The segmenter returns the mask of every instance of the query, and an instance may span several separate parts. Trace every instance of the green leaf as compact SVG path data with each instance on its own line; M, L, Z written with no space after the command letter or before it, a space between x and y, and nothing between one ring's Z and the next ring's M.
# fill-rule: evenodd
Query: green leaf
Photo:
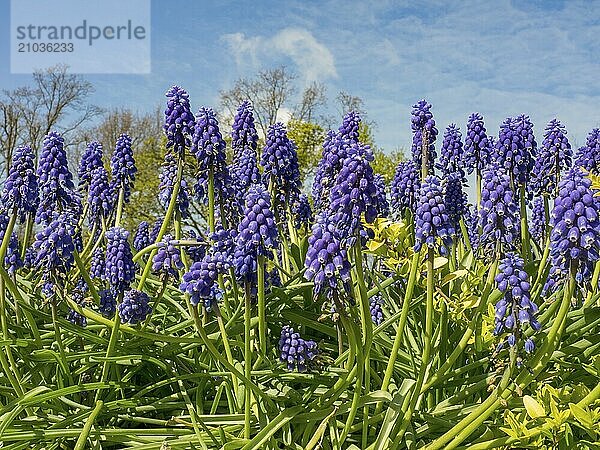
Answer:
M523 402L526 410L529 416L534 419L546 416L546 412L544 408L534 399L527 395L523 397Z
M584 428L588 429L593 427L593 420L590 413L582 408L576 404L570 402L569 407L571 412L575 418Z
M435 270L436 270L445 266L448 264L448 259L444 257L439 256L434 258L434 263L433 265Z

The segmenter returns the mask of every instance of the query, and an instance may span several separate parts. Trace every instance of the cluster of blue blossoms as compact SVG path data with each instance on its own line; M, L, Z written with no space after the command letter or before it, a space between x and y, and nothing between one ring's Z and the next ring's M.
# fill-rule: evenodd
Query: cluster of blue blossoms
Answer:
M305 372L318 355L318 348L316 342L309 340L304 340L292 327L285 325L281 332L281 337L279 341L280 360L287 364L287 369L291 371L296 370L299 372Z

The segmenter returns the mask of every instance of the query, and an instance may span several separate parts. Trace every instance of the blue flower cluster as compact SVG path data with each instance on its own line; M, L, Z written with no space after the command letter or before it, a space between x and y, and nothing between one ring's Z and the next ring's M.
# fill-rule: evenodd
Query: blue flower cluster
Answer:
M105 263L105 250L101 247L97 247L92 253L90 265L90 269L89 274L92 279L104 279Z
M468 174L472 173L475 168L480 174L491 161L492 156L491 152L493 145L489 140L482 115L476 112L470 115L468 119L464 150L464 167Z
M533 165L531 189L535 195L549 195L554 196L559 181L562 173L570 168L572 163L572 153L571 146L568 140L566 128L558 120L554 119L548 123L545 130L543 143Z
M221 289L217 284L219 274L224 274L231 268L231 250L233 246L233 230L227 230L221 229L211 235L214 244L202 259L193 263L189 271L183 275L183 280L179 287L181 291L190 295L190 302L195 306L201 303L208 312L219 301L223 294Z
M544 202L542 197L537 197L533 200L532 207L532 211L530 225L530 233L533 239L540 244L544 241L545 237L545 233L546 223Z
M178 86L173 86L166 92L167 104L164 114L165 118L164 129L167 140L167 149L173 147L174 152L181 157L184 153L186 148L190 148L195 120L191 111L188 92Z
M380 174L375 174L373 178L373 182L377 190L377 211L379 217L388 217L390 213L390 206L387 193L387 188L384 177Z
M151 313L152 309L149 303L149 296L145 293L134 289L132 289L125 292L122 302L117 307L121 322L126 324L135 325L145 320L147 316Z
M472 205L468 205L465 214L465 223L467 230L468 237L471 247L474 251L478 250L480 238L479 234L478 213L476 209Z
M18 269L24 266L24 263L21 258L19 248L19 244L17 234L13 231L10 237L4 260L4 266L10 274L14 274ZM0 244L3 240L9 223L9 217L5 214L0 212Z
M117 307L116 295L113 291L109 289L105 289L98 292L100 298L99 311L102 315L108 318L111 318L115 315Z
M108 281L110 286L118 293L121 293L128 289L135 278L136 267L128 240L130 233L121 227L112 227L106 231L107 247L105 263L105 272L103 278Z
M198 162L198 181L195 187L196 194L199 200L203 202L207 201L208 184L210 171L212 170L213 182L215 195L217 199L224 199L228 197L228 193L223 191L230 186L230 176L226 162L226 144L219 129L219 124L215 112L210 108L201 108L196 117L196 123L192 140L192 151Z
M35 155L29 146L20 146L14 152L12 162L7 179L5 181L0 200L3 209L8 213L14 210L18 213L21 221L25 219L26 214L35 214L39 204L39 195L38 178L35 171Z
M154 243L157 241L159 233L164 221L164 218L160 217L154 222L154 223L149 235L150 241L150 243Z
M79 187L88 186L92 178L92 172L96 169L103 166L103 151L102 144L97 141L91 141L87 146L81 158L78 170Z
M322 213L317 216L315 224L313 225L311 234L308 239L308 250L306 255L305 264L306 270L304 276L308 281L313 281L315 295L326 292L329 288L336 292L340 281L346 293L351 294L350 272L351 268L346 249L342 247L338 236L336 227L326 213Z
M184 265L181 259L181 252L180 248L176 246L172 236L168 234L166 234L158 245L158 249L152 260L152 271L166 278L170 277L177 278L180 270L184 269Z
M450 124L445 130L443 138L442 147L439 160L436 166L445 175L462 171L465 163L463 156L463 151L462 134L455 124Z
M188 255L192 262L196 262L202 260L206 253L206 245L191 245L185 247L185 251L187 255ZM186 239L191 241L195 241L201 243L205 243L202 237L197 234L195 230L191 229L186 232Z
M377 216L378 200L378 192L374 180L374 175L370 163L372 156L368 152L364 152L358 149L361 144L352 144L355 148L344 161L331 193L331 201L328 210L344 243L351 246L362 229L361 218L364 214L364 221L371 224Z
M515 196L511 188L510 178L504 169L494 164L490 164L486 169L483 174L481 197L481 202L479 210L479 226L481 230L480 246L494 245L498 242L502 244L506 244L511 245L519 236L519 213Z
M444 192L444 199L448 216L455 233L458 233L460 226L460 221L466 213L467 207L467 196L463 189L463 178L462 173L458 172L448 174L448 175L445 181Z
M596 175L600 174L600 128L594 128L588 135L586 139L586 145L578 149L576 160L576 165Z
M232 138L232 147L235 158L239 157L244 148L249 147L255 151L256 151L258 142L258 136L254 122L253 109L251 103L245 100L238 108L235 116L231 134Z
M294 218L294 225L296 229L301 229L302 227L306 227L311 223L313 219L313 215L308 196L305 194L301 194L294 202L292 206L292 214Z
M174 190L174 186L177 176L177 162L175 158L172 154L167 154L159 176L159 200L164 209L167 210ZM186 180L182 177L180 181L176 203L176 209L180 214L182 218L187 218L189 214L190 199Z
M299 197L301 185L300 173L296 148L295 144L288 138L285 126L281 123L276 123L268 128L265 145L261 159L261 164L264 169L263 174L264 183L273 187L283 202L292 203Z
M340 138L349 140L355 143L359 143L360 126L361 122L361 118L359 113L355 111L349 111L343 118L342 124L338 130L338 135Z
M424 244L429 248L435 249L437 247L442 255L447 254L447 251L452 242L452 236L455 232L446 208L442 187L438 178L432 175L428 175L423 182L420 189L415 218L415 251L419 252Z
M72 220L64 214L62 215L54 215L52 220L36 234L33 246L36 253L35 265L39 268L43 269L45 273L62 274L66 274L70 269L74 262L74 252L76 248L75 238L76 232Z
M39 179L40 195L40 202L36 218L37 222L49 223L53 218L55 212L59 213L71 209L76 209L78 205L78 198L74 190L72 175L69 169L65 150L64 149L64 139L57 132L50 132L44 139L37 170L37 175Z
M338 174L341 169L343 162L348 155L349 149L351 143L348 139L344 139L334 132L330 130L323 144L322 157L318 164L312 189L312 195L315 208L318 212L325 210L329 204L330 194Z
M424 152L427 157L427 165L429 173L433 173L434 163L436 157L435 146L435 142L437 137L438 131L435 125L435 121L431 112L431 105L424 99L416 103L413 107L411 119L411 128L413 133L412 150L412 158L419 171L422 166L422 160ZM425 141L427 147L424 149Z
M114 194L111 190L108 178L108 172L101 166L92 171L91 176L88 194L89 216L90 224L96 224L101 227L104 218L104 220L108 219L114 208Z
M112 177L111 183L114 194L118 196L121 189L124 191L124 200L126 204L129 200L131 190L137 171L132 146L132 140L128 135L123 133L119 137L116 143L115 150L112 156L110 164Z
M306 372L310 365L315 359L318 354L318 348L316 342L309 340L305 340L291 327L286 325L282 328L281 335L279 342L280 360L287 364L287 369L291 371L296 370L299 372Z
M591 180L578 168L572 168L565 175L559 184L559 196L555 199L550 221L552 228L550 239L550 250L551 266L549 278L544 289L552 291L559 282L563 281L568 276L571 269L577 271L577 278L579 282L587 281L591 276L593 269L594 263L600 259L600 233L599 208L600 204L594 196L595 192L591 189Z
M536 331L540 331L541 325L535 317L539 307L531 301L529 276L524 269L524 260L516 254L510 253L499 263L499 272L495 278L498 289L505 294L497 303L495 307L495 323L494 334L497 336L508 331L507 343L512 347L516 345L524 326L529 325ZM524 343L524 348L527 353L531 353L535 347L532 339L528 338Z
M147 221L140 221L134 236L133 246L135 250L139 252L144 248L151 244L150 240L149 231L149 225Z
M533 169L537 146L533 133L533 126L528 116L522 115L515 118L507 118L502 124L500 128L498 140L495 145L494 159L500 166L505 168L509 174L513 175L516 183L525 184L529 181L530 175Z
M394 177L391 184L391 200L390 205L393 212L396 217L401 218L406 210L414 212L416 205L416 200L420 187L420 173L413 160L408 161L401 161L396 168Z
M370 312L373 323L378 326L382 324L384 320L382 305L382 297L378 294L370 298Z
M238 231L234 256L236 275L239 280L250 281L254 279L258 255L271 256L273 250L278 247L278 232L271 206L271 199L269 194L262 185L258 184L250 187L247 195L244 216L238 227Z

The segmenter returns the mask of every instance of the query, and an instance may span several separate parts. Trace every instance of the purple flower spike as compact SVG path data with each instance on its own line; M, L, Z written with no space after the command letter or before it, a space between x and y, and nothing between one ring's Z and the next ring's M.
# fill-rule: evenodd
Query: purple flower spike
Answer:
M23 146L17 148L14 153L13 158L8 177L5 182L0 199L0 203L7 213L11 213L15 209L21 221L24 221L26 214L35 214L39 204L39 194L38 179L35 169L35 155L29 146Z
M128 240L129 232L120 227L112 227L106 231L107 247L104 278L117 293L121 293L129 288L135 277L136 268L130 246Z
M586 145L578 149L575 165L580 167L596 175L600 174L600 128L594 128L589 134L586 139Z
M88 186L92 178L92 172L96 169L103 166L103 152L102 145L97 141L93 141L87 145L80 162L78 171L79 187Z
M145 320L147 316L151 313L152 309L149 302L150 300L149 296L145 293L132 288L124 294L123 301L117 306L121 322L126 324L135 325Z
M418 200L415 218L415 251L420 251L423 245L435 249L439 249L440 254L445 255L451 243L452 236L455 232L446 209L442 188L439 179L433 175L429 175L422 183Z
M180 156L184 154L186 148L190 148L195 119L190 107L189 96L187 92L178 86L173 86L166 92L167 101L167 105L164 112L165 122L163 127L167 138L167 148L173 148L174 152Z
M494 144L489 140L482 115L478 113L474 113L469 116L467 126L467 131L465 139L464 154L464 162L463 166L467 173L471 173L476 169L480 174L491 161L491 151Z
M411 128L413 133L412 156L416 167L420 170L422 166L423 148L424 137L427 139L427 148L425 149L427 156L428 169L429 173L433 173L434 164L436 156L435 147L435 142L437 137L438 131L435 125L435 121L431 112L431 105L425 100L421 100L413 106L411 121Z
M297 370L299 372L306 372L315 359L318 354L318 350L316 342L310 340L306 341L300 337L299 333L295 332L293 328L285 325L282 330L279 342L280 360L286 364L289 371Z
M111 184L115 196L118 196L121 189L124 189L124 200L126 204L129 200L131 191L137 170L132 148L132 139L126 134L121 134L116 143L115 150L112 156L110 165L112 177Z
M177 176L177 163L174 156L170 154L167 154L159 176L160 181L158 198L165 211L167 210L174 190L174 186ZM179 185L178 193L176 203L176 210L180 213L182 218L187 218L189 215L189 206L190 202L188 189L186 180L182 178Z
M257 152L258 136L255 125L253 114L253 108L250 102L244 101L238 108L235 116L231 134L232 138L232 147L235 161L239 156L244 148L248 147Z
M462 136L460 131L455 124L451 124L445 129L439 161L436 165L442 172L445 175L462 171L464 165L463 152Z
M401 218L406 210L414 212L416 205L416 199L418 195L420 187L420 174L413 161L401 161L398 165L396 169L394 178L391 184L391 199L390 206L395 217Z
M554 119L548 123L545 130L543 143L538 156L535 159L532 176L531 190L536 195L549 195L554 196L559 181L562 173L570 168L572 163L572 153L571 146L567 138L567 132L564 126L558 120Z
M153 272L165 277L177 278L180 270L184 268L184 265L181 259L181 250L173 242L173 237L170 235L165 235L160 243L157 252L154 256L152 262L152 268Z

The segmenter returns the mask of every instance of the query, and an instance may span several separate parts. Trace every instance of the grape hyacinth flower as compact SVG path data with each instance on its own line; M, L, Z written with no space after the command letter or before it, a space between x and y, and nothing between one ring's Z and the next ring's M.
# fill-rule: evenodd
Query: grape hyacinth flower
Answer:
M117 307L121 322L126 324L135 325L145 320L147 316L151 313L152 309L149 303L149 296L145 293L134 289L132 289L125 292L122 302Z
M6 213L10 214L14 211L17 213L20 221L24 221L26 214L35 214L39 204L39 196L38 177L35 170L35 155L29 146L21 146L15 150L9 172L8 177L5 181L0 198L0 204Z
M218 199L226 197L221 193L222 189L226 186L229 176L226 164L226 144L219 129L219 124L215 112L210 108L200 108L196 116L196 122L192 142L192 152L195 156L198 163L198 173L197 171L198 182L195 187L196 193L200 201L206 202L207 198L209 178L209 174L212 169L213 183L213 188Z
M206 253L206 245L191 245L185 247L185 251L187 255L188 255L192 262L196 262L202 260ZM201 236L200 236L192 229L186 232L186 240L193 241L200 243L205 243Z
M359 141L361 118L359 113L355 111L349 111L343 118L342 124L338 130L338 135L343 139L347 139L357 144Z
M210 235L215 243L201 260L193 263L189 271L183 275L183 280L179 287L181 291L190 295L190 302L195 306L201 304L208 312L219 301L223 294L217 283L219 274L224 274L231 268L231 261L230 254L233 243L232 236L232 230L224 230L222 229Z
M163 224L164 220L163 218L159 218L154 222L152 230L150 232L150 243L155 243L158 237L158 235Z
M17 234L13 231L11 234L4 258L4 266L9 274L14 274L19 269L25 265L20 255L19 244ZM9 222L9 217L5 214L0 212L0 242L2 242L4 238Z
M480 175L486 167L491 161L491 150L493 146L488 137L482 114L476 112L469 115L467 126L467 132L465 138L463 162L463 167L469 175L475 168Z
M305 264L306 270L304 276L308 281L313 281L314 285L313 291L316 296L329 290L336 292L340 281L346 293L351 294L350 272L351 268L346 249L341 246L340 240L337 236L337 232L336 227L326 212L318 215L316 219L316 223L313 225L311 234L308 239L308 250L306 255Z
M351 144L350 140L344 139L332 131L330 131L327 136L323 144L322 157L318 164L312 189L312 194L316 212L324 211L329 205L330 194L338 174L341 169L343 162L346 158Z
M116 296L113 290L105 289L98 292L100 298L99 311L104 317L112 318L116 312L117 306Z
M420 251L424 243L429 249L434 249L438 248L440 254L445 255L452 242L451 237L455 232L451 222L445 205L442 187L438 178L432 175L426 177L421 186L416 210L415 233L415 251Z
M248 147L257 152L258 136L254 121L253 108L250 102L244 101L238 108L233 123L231 137L232 135L232 146L234 157L234 161L238 159L243 149Z
M141 221L138 225L136 232L135 232L133 245L134 249L138 252L152 243L150 240L149 225L147 221Z
M103 221L107 219L113 211L114 202L114 195L111 191L108 179L108 174L104 167L98 167L92 171L90 185L88 193L89 216L90 224L102 225Z
M394 178L391 184L391 200L390 205L394 215L401 218L406 210L414 212L416 205L416 200L420 187L420 174L414 162L411 160L409 161L401 161L398 165L396 169Z
M316 342L309 340L304 340L292 327L285 325L281 332L281 337L279 341L280 360L286 364L289 371L297 370L299 372L306 372L308 368L318 354L318 350Z
M545 211L544 202L542 197L536 197L532 204L532 212L530 224L530 233L533 238L536 242L541 243L544 241L546 224Z
M39 179L40 193L40 203L37 212L36 220L46 224L53 220L53 213L59 213L69 209L77 208L78 204L78 199L74 190L74 186L71 172L69 171L66 154L64 147L64 139L57 132L50 132L44 139L37 170L37 175Z
M373 323L378 326L384 321L382 305L382 300L380 295L376 295L370 298L370 312Z
M118 293L122 293L129 288L135 277L136 267L128 240L130 233L121 227L112 227L106 231L107 247L105 263L105 270L104 279L108 281L110 286Z
M132 148L132 140L127 134L123 133L119 137L116 143L115 149L110 163L112 178L111 183L114 194L118 197L120 190L123 190L124 202L128 203L135 176L137 169Z
M552 291L559 282L567 278L571 269L577 270L577 281L581 283L589 280L593 271L594 263L600 259L600 225L598 213L600 203L594 196L595 192L591 189L591 180L578 168L572 168L565 175L559 184L559 191L558 196L555 200L550 220L552 228L550 236L550 252L551 266L548 280L544 289Z
M466 194L463 190L463 178L461 173L457 172L448 175L445 181L444 192L444 199L447 213L451 224L455 232L458 233L461 218L465 215L467 207L467 198Z
M510 245L519 238L519 212L514 194L510 185L510 178L504 169L494 164L490 164L483 174L481 198L481 202L479 210L479 225L481 229L480 246L492 245L498 243Z
M163 127L167 138L167 149L173 148L176 155L183 156L185 149L190 147L195 121L194 115L191 111L188 92L178 86L172 86L166 93L167 101L167 105L164 112L165 122Z
M495 145L494 159L500 166L505 168L509 174L513 176L516 183L523 185L527 184L533 168L537 145L533 133L533 126L528 116L522 115L515 118L507 118L501 125L498 140Z
M246 197L246 205L243 218L238 227L238 232L234 257L234 262L237 278L241 280L250 281L254 279L257 264L256 260L259 255L271 257L273 250L278 247L278 233L273 213L271 209L271 199L269 194L262 185L252 185Z
M161 204L166 211L168 209L174 189L174 185L176 181L178 168L175 158L172 154L167 154L159 176L160 181L158 198ZM190 206L189 194L186 180L182 178L180 181L179 186L176 203L176 210L181 214L181 218L187 218L189 215L189 204Z
M307 194L300 194L297 200L293 203L292 208L292 214L294 218L294 225L296 229L300 229L307 226L311 223L313 219L313 215L309 200Z
M92 279L103 279L105 274L105 251L102 247L98 247L93 251L91 259L89 274Z
M480 237L479 232L478 215L477 210L473 206L469 205L468 206L465 213L465 223L470 244L472 249L475 251L478 249L479 245Z
M329 210L344 245L352 246L362 228L361 219L363 213L365 222L372 223L377 216L378 200L377 188L374 182L374 175L370 163L373 155L356 149L344 161L341 169L336 179L336 183L332 190L331 195ZM362 144L353 144L357 147Z
M435 146L435 141L437 137L438 131L435 125L435 121L431 112L431 105L425 100L421 100L413 106L411 121L411 127L413 134L412 153L412 157L416 167L420 170L422 166L422 159L424 150L427 157L427 165L429 173L433 173L434 163L436 157ZM427 147L423 149L425 141Z
M507 340L509 346L514 347L521 337L522 332L525 326L529 325L533 330L538 331L542 328L536 317L538 309L537 305L531 301L529 276L524 269L524 260L516 254L510 252L500 261L499 272L495 278L497 288L505 294L497 303L495 307L495 322L494 335L498 336L505 332L509 333ZM530 354L534 348L533 340L529 337L524 344L525 351Z
M460 131L455 124L450 124L446 129L444 133L440 157L436 167L440 169L444 175L457 172L462 171L464 163L463 158L463 151L462 136Z
M277 123L268 127L265 146L261 158L261 164L264 169L263 176L264 183L272 186L278 197L281 196L284 202L293 202L300 194L301 184L297 153L295 144L288 138L285 126L281 123Z
M103 151L102 144L97 141L93 141L88 143L80 161L78 172L79 187L88 186L91 181L93 171L98 168L103 167Z
M381 174L375 174L373 180L377 190L377 203L378 217L388 217L390 213L390 207L387 196L387 190L385 180Z
M166 234L158 245L158 249L152 260L152 268L153 272L159 274L165 278L171 277L173 278L177 278L180 270L184 268L184 265L181 259L181 250L176 246L172 236L168 234Z
M594 128L588 135L586 139L586 145L578 149L576 160L576 165L596 175L600 175L600 128Z
M39 231L36 235L33 246L37 254L35 264L38 268L42 269L46 272L50 272L58 274L66 274L72 266L74 262L74 257L75 245L74 238L76 233L71 220L64 215L55 215L48 225Z
M570 168L572 163L572 153L571 146L567 138L567 132L565 127L557 119L553 119L548 124L545 130L543 143L535 160L533 168L531 190L536 195L549 195L554 196L559 181L562 173Z
M75 303L81 306L85 305L85 294L88 288L82 277L75 286L72 292L72 298ZM67 320L74 325L84 328L87 326L87 318L83 315L72 309L71 308L67 316Z

